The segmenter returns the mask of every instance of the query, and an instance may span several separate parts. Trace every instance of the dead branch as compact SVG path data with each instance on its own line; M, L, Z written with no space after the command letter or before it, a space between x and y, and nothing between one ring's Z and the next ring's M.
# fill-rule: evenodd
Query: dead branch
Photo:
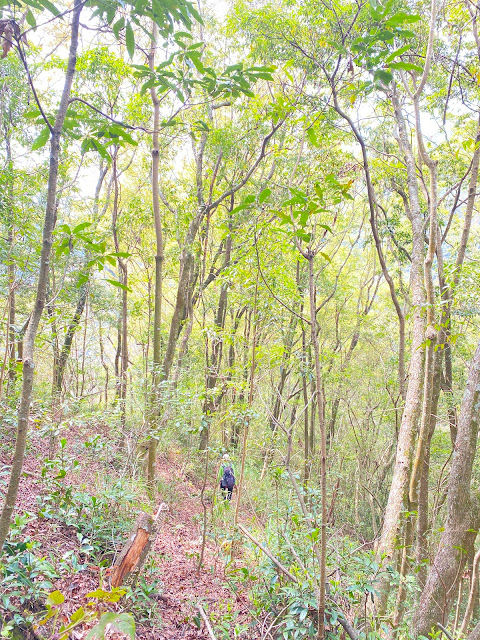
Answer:
M216 638L208 618L203 608L200 604L197 604L197 607L202 618L204 622L210 636L211 640L216 640Z
M272 555L270 551L263 546L260 542L255 539L245 527L238 522L237 525L241 532L253 542L258 548L264 552L267 556L282 573L292 581L298 583L297 578L292 574Z

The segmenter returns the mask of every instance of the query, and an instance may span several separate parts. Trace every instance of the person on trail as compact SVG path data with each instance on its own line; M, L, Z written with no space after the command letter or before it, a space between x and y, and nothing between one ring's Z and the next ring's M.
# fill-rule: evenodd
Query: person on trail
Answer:
M220 469L220 486L223 496L224 500L231 500L233 490L236 484L233 467L230 458L228 454L223 455L222 463Z

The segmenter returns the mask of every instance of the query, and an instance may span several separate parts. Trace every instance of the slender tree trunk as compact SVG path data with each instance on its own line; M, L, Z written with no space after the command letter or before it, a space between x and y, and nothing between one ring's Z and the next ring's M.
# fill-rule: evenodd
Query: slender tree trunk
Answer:
M206 388L206 392L203 407L204 427L201 432L199 450L205 450L208 445L210 424L213 417L218 409L219 399L213 395L216 387L219 376L223 350L223 337L227 308L229 283L225 282L221 287L215 319L215 335L212 339L210 361L207 365ZM230 233L227 239L225 248L224 267L225 269L231 261L232 237Z
M82 375L82 379L80 391L80 397L83 397L85 384L85 366L86 348L86 344L88 321L88 296L85 296L85 316L83 337L82 354L82 365L81 369Z
M283 398L283 393L286 382L291 371L290 364L291 355L295 336L295 331L297 323L297 315L291 314L289 325L285 338L283 348L282 359L280 367L280 377L277 385L275 391L273 407L269 423L271 432L272 443L270 447L267 446L264 457L264 462L260 478L261 482L267 471L273 457L278 427L278 423L283 413L285 402Z
M87 284L83 283L80 287L79 297L75 311L66 333L64 342L61 350L56 349L54 355L53 379L52 388L52 418L54 425L58 425L61 421L62 417L62 390L66 366L70 355L73 339L77 330L86 304L87 288ZM55 433L50 438L49 453L49 458L52 460L55 454L57 439Z
M156 244L155 267L154 310L153 349L152 378L152 384L148 452L147 475L147 482L150 492L153 492L155 472L157 441L154 431L158 428L158 421L160 409L159 384L162 378L161 371L161 334L164 246L162 224L160 209L159 174L159 139L160 117L160 104L156 90L153 86L150 91L153 108L152 161L152 206L153 210ZM152 42L148 59L149 67L153 71L155 67L155 56L158 39L158 25L153 21L152 28Z
M122 342L121 319L121 311L119 308L118 312L116 325L117 339L117 343L116 347L114 360L115 386L115 396L114 403L115 405L121 396L120 372L121 368Z
M309 429L310 425L309 420L309 406L307 384L307 363L306 340L306 333L303 321L301 324L302 338L303 370L301 374L302 376L302 391L304 406L304 475L303 480L305 488L308 484L310 473L310 436Z
M118 344L116 356L116 372L118 384L118 397L120 404L120 421L123 437L124 438L126 434L126 409L127 387L128 355L128 271L127 264L124 259L119 256L117 258L119 276L119 280L122 285L118 332ZM119 208L119 188L117 166L118 147L114 153L112 165L112 172L114 184L114 197L112 213L112 230L116 254L120 254L120 249L117 226L118 217L120 213Z
M233 376L233 370L235 363L235 339L240 323L242 316L247 312L247 307L245 306L237 312L232 320L232 325L229 338L230 342L228 358L228 366L227 381L230 382ZM236 420L232 426L229 441L231 445L235 450L238 446L239 435L238 430L238 424ZM231 403L235 405L236 397L236 390L232 387Z
M327 466L326 461L327 451L326 428L323 407L322 383L320 365L320 355L317 326L316 305L316 292L314 276L314 253L310 252L307 256L309 267L309 286L310 308L311 340L313 345L316 385L316 392L320 439L320 478L322 502L322 520L321 524L319 593L318 600L318 639L322 640L325 636L325 619L326 573L327 529Z
M426 443L425 444L421 476L418 489L418 509L416 555L417 564L419 568L418 571L417 580L422 588L425 584L427 572L427 565L424 563L429 560L429 551L428 546L427 533L429 526L429 514L428 510L429 502L429 475L430 463L431 443L436 426L436 420L441 388L441 381L443 357L443 349L438 349L434 356L434 364L433 385L431 401L429 427ZM442 338L443 331L439 331L437 345Z
M105 372L105 386L104 390L105 398L105 406L108 407L108 394L109 374L109 370L108 366L105 361L104 352L104 347L101 322L99 319L99 344L100 356L101 362Z
M127 378L128 368L128 293L127 289L128 285L128 273L127 264L122 260L122 283L125 287L122 291L122 321L121 325L122 337L122 346L121 369L120 375L121 381L121 423L124 439L126 436L126 414L127 386L128 382Z
M246 454L248 438L250 416L248 414L245 421L243 436L243 445L242 452L240 476L238 485L234 519L234 527L237 526L242 495L242 491L244 482L244 475L246 459ZM249 410L253 404L254 386L254 376L256 364L257 327L255 323L252 344L252 354L250 372L249 397L248 404ZM256 322L257 308L258 284L258 272L257 277L254 300L253 315L254 322Z
M11 139L8 133L6 137L8 181L7 192L8 203L7 201L8 213L7 221L8 227L7 235L8 253L7 278L8 282L8 326L6 334L6 338L8 346L7 352L8 356L8 379L6 396L8 397L15 384L16 378L15 320L16 318L15 270L14 247L14 212L13 208L14 196L14 182L13 163L11 149ZM3 389L0 386L0 398Z
M310 441L309 445L310 453L310 458L312 459L316 450L315 427L315 416L317 403L316 396L316 385L314 377L312 377L310 383L310 393L312 398L311 402L310 413ZM310 370L312 359L311 354L311 350L309 347L308 353L310 365Z
M18 419L16 444L7 492L0 519L0 554L8 533L10 522L16 501L24 460L34 373L34 343L45 304L52 244L53 240L52 235L56 220L56 206L60 143L76 65L80 15L83 4L80 0L74 0L68 63L62 95L51 132L49 173L45 216L40 264L35 303L24 340L23 359L23 380Z

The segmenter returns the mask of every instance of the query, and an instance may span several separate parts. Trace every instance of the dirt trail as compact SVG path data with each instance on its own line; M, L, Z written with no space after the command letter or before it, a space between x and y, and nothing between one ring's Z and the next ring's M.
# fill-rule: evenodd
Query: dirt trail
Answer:
M221 559L215 557L215 549L207 542L203 567L198 577L196 571L201 545L201 522L198 515L202 513L202 507L199 495L199 487L182 474L181 464L171 460L159 462L158 473L164 482L176 487L176 498L159 532L152 554L159 569L164 589L162 595L162 615L163 627L158 636L158 640L166 640L210 638L202 622L200 631L192 618L198 614L195 604L200 602L208 612L213 621L226 614L234 617L236 622L245 622L248 618L248 598L237 588L228 587L228 583L223 573L223 565ZM232 502L232 518L234 505Z
M224 575L223 562L207 538L203 567L198 576L196 570L201 547L202 509L200 497L200 479L185 475L183 460L178 452L159 458L157 475L170 498L160 495L158 499L167 501L169 510L163 520L147 563L154 562L161 582L158 593L151 595L157 600L160 617L153 627L137 624L137 638L144 640L179 640L208 639L209 635L203 623L199 629L193 618L198 617L197 603L202 604L213 626L223 623L226 627L250 621L248 597L236 586L230 585ZM74 552L79 544L75 528L49 519L38 518L29 522L23 533L42 544L36 553L47 556L54 549L59 556L69 551ZM47 454L41 439L27 456L16 509L16 513L38 513L37 497L44 491L40 480L41 458ZM90 564L86 571L62 575L54 581L53 589L58 589L67 596L66 606L70 613L86 603L86 594L99 586L99 570ZM76 472L76 481L79 485L85 482L86 491L95 477L91 459ZM0 464L10 465L11 457L0 453ZM234 634L217 632L217 640L225 640ZM231 503L231 513L226 513L227 523L233 518L234 502ZM111 638L120 638L118 634L107 634Z

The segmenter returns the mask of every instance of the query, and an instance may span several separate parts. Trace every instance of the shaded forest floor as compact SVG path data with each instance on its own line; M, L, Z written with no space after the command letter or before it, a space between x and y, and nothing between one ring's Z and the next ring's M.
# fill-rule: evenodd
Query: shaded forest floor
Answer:
M179 476L181 469L178 463L173 463L164 459L159 462L159 474L165 482L175 486L175 478L181 478L176 487L178 500L173 504L157 538L153 555L157 560L166 600L162 608L162 617L165 627L159 637L171 640L181 638L186 640L209 637L203 628L199 631L192 623L192 617L199 614L195 609L195 603L199 602L207 609L213 621L225 617L245 621L248 617L248 599L241 591L228 584L220 551L211 541L207 540L203 566L199 576L197 576L197 568L202 540L202 524L197 516L204 512L200 501L198 484L187 478ZM234 503L232 502L228 516L233 520Z
M131 606L126 602L120 603L122 610L131 610L137 619L137 638L148 640L189 640L209 638L205 625L198 618L197 603L202 604L215 628L218 640L233 637L229 631L237 624L247 625L250 621L248 596L225 576L223 546L212 535L208 535L202 569L197 576L197 569L202 540L201 468L189 472L180 452L176 451L159 457L157 469L159 492L157 503L166 502L169 508L161 523L155 543L143 570L148 594ZM37 557L45 557L58 567L58 560L76 554L85 568L79 571L65 570L52 579L53 590L58 589L66 596L65 613L70 614L87 603L86 594L101 586L108 590L108 572L100 568L98 561L81 555L81 540L76 527L56 519L39 517L39 504L46 489L42 474L43 461L47 456L47 440L32 433L30 446L24 467L16 513L21 515L26 512L33 514L21 532L21 539L28 537L40 545L33 551ZM80 466L66 476L65 483L98 495L98 479L106 470L104 461L96 461L90 452L86 454L84 461L77 451L76 456ZM233 521L234 502L223 509L222 516L226 534ZM212 512L211 499L216 479L210 478L207 487L209 520ZM69 442L77 442L87 435L72 428L72 433L65 434ZM130 523L132 527L143 506L132 504ZM112 544L105 557L109 563L122 546ZM11 455L4 450L0 452L0 466L11 464ZM87 628L72 633L72 639L80 640L86 636ZM95 424L94 431L107 436L107 427ZM123 638L120 634L107 633L106 638ZM107 462L109 475L116 470ZM234 564L241 567L243 561L239 557ZM250 514L245 510L242 521ZM94 433L89 425L85 431ZM113 610L118 605L109 605ZM43 607L37 603L40 612Z

